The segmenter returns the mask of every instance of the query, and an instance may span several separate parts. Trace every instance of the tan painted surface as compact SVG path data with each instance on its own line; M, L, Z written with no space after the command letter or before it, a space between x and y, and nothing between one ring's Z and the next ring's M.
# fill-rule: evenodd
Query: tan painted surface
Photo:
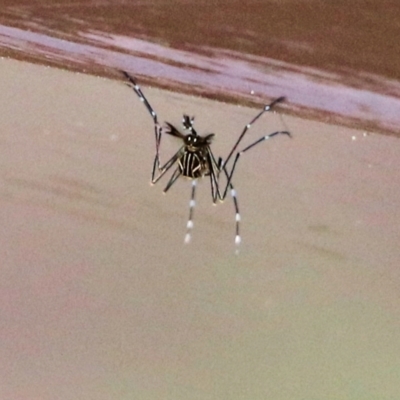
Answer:
M243 244L239 256L234 255L234 214L230 201L212 208L208 180L199 185L192 244L183 244L190 192L189 182L180 181L163 197L162 184L148 186L154 149L151 120L133 92L122 83L4 59L0 63L0 108L2 117L0 139L0 275L0 399L72 399L205 399L392 399L400 397L400 258L399 245L400 199L399 139L324 124L275 115L265 116L249 135L249 141L284 126L292 132L293 140L281 136L256 148L241 160L235 180L241 208ZM145 92L161 118L178 124L184 111L195 116L199 132L216 132L215 154L224 156L243 127L255 114L255 110L147 88ZM171 138L164 138L165 158L180 145Z

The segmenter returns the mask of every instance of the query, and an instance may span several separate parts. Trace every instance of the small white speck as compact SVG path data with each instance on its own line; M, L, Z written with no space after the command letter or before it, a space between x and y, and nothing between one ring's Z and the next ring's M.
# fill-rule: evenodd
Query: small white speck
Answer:
M251 90L250 94L251 92L251 95L254 95L255 91L254 93L254 90Z
M270 110L270 106L268 105L267 104L264 108L265 112L266 111Z
M241 219L239 212L238 214L237 212L235 218L236 222L239 222Z
M191 199L193 200L190 200L189 204L190 208L196 207L195 206L196 203L195 200Z
M145 101L143 97L140 97L140 101L143 102Z
M232 197L236 197L236 193L235 189L231 189L231 191L230 192Z
M238 235L236 235L235 240L235 244L238 245L241 243L241 237Z
M189 220L187 223L187 229L192 229L194 225L192 220Z
M367 131L366 133L365 131L363 134L363 137L367 137L368 135Z
M251 124L248 124L246 126L248 130L251 126Z
M156 116L156 113L153 111L151 111L152 116Z
M270 138L270 137L271 136L267 135L263 138L266 140Z
M197 184L197 180L193 180L192 182L192 186L196 186Z
M352 136L352 140L355 141L356 140L356 136Z
M185 236L184 242L187 244L189 243L191 239L191 236L188 232Z

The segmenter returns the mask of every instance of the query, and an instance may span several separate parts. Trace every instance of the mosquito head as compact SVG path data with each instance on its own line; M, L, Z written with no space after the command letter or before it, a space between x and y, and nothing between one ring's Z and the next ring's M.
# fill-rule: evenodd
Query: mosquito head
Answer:
M184 142L186 147L188 151L196 152L196 151L209 145L210 145L214 134L209 134L205 136L201 136L196 134L197 133L191 133L187 135L186 135L184 139Z
M190 117L188 115L184 114L183 117L182 122L184 129L192 131L194 131L193 126L194 120L194 116Z

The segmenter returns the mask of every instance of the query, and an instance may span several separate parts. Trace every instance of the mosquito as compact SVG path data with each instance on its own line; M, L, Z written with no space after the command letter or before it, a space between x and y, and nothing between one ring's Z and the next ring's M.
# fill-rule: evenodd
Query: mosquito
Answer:
M211 133L202 136L197 133L194 127L194 118L184 114L182 121L184 134L167 121L164 128L160 126L156 113L143 93L135 78L126 72L121 71L127 81L126 84L133 89L152 117L154 125L155 145L155 154L151 176L151 183L156 184L169 170L174 169L163 191L165 194L181 176L191 179L191 197L189 203L189 215L186 227L185 243L190 243L194 224L193 219L194 213L197 181L201 178L208 177L210 181L211 193L213 204L219 201L224 202L229 192L232 198L235 212L235 245L239 246L241 242L240 229L240 223L241 219L237 194L232 182L233 175L241 155L266 140L279 135L291 136L289 131L277 131L262 137L241 150L237 150L243 138L251 127L264 113L272 110L275 105L284 101L285 97L280 97L265 106L244 128L225 159L221 158L216 159L211 149L211 145L215 134ZM182 145L174 155L163 165L160 161L160 149L161 139L163 134L174 136L182 141ZM228 168L228 162L233 160L232 166ZM222 173L225 178L223 183L220 177Z

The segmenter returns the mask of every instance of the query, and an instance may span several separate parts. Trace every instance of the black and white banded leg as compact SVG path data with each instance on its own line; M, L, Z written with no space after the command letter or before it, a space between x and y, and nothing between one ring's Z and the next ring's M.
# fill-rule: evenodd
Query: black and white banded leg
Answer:
M157 115L156 113L144 95L140 87L136 82L134 78L125 71L121 71L128 81L127 85L133 89L141 101L146 107L153 120L156 146L156 152L153 164L151 183L154 185L159 178L160 177L156 178L156 171L160 172L160 159L159 152L161 140L161 127L158 121Z
M229 188L230 188L231 181L238 161L241 155L252 148L258 144L275 136L280 134L284 134L291 137L290 132L286 131L277 131L271 134L263 136L257 140L240 151L236 153L233 164L231 168L230 172L227 172L226 167L229 161L237 149L240 143L247 132L258 119L266 112L270 111L274 105L285 100L285 97L280 97L264 107L262 111L259 112L244 128L241 134L230 152L225 160L220 159L221 167L225 170L227 177L227 182L225 188L222 193L222 200L225 199Z
M194 224L193 222L194 210L196 203L195 196L197 183L197 179L193 179L191 183L192 183L191 198L189 202L189 217L187 223L187 228L185 237L184 241L186 244L190 243L191 239L191 235Z
M230 188L230 193L234 204L235 212L236 233L235 238L235 245L238 246L240 245L241 241L240 233L239 229L241 218L240 216L238 203L236 191L231 183Z
M192 188L191 193L191 197L189 203L189 216L186 228L187 228L185 237L184 241L186 244L191 242L191 236L194 225L193 219L194 215L194 209L196 205L196 199L195 199L197 183L197 179L193 179L191 184ZM236 246L239 246L241 242L240 231L240 224L241 218L240 216L238 203L236 190L234 188L232 184L230 184L230 193L233 201L235 213L235 221L236 229L235 242ZM236 251L238 254L238 247Z
M290 138L291 134L287 131L278 131L271 134L262 137L242 150L237 153L234 160L230 173L228 173L228 177L227 178L228 180L224 191L223 192L222 198L225 199L230 184L238 161L241 155L243 154L258 144L275 136L280 134L284 134L289 136Z
M281 102L285 100L285 97L279 97L266 106L245 126L242 132L234 145L232 149L226 158L224 163L225 165L227 164L239 145L246 133L251 127L264 113L272 110L272 109L276 104Z

